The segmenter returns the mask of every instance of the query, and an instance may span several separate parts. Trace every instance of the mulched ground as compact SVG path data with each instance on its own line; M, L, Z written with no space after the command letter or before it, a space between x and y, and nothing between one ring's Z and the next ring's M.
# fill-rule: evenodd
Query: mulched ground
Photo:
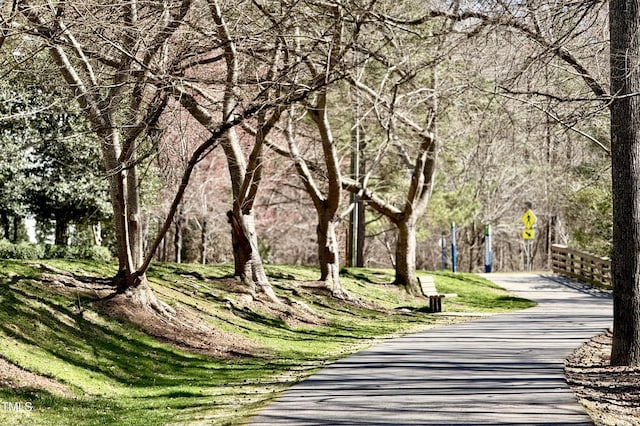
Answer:
M567 381L575 393L582 405L586 408L596 425L626 426L631 425L640 425L640 367L615 367L609 365L612 335L608 332L597 336L577 349L566 361L565 374Z

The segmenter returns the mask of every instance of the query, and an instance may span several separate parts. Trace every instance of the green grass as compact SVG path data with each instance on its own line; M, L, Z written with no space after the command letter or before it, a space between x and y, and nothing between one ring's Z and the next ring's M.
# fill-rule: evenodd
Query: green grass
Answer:
M450 312L477 312L498 313L529 308L535 306L535 302L514 296L495 284L483 278L473 274L445 272L432 272L439 293L453 293L458 295L454 298L446 299L446 310Z
M100 314L88 298L59 296L41 278L42 270L25 262L0 260L0 357L25 369L53 379L67 387L70 393L63 396L40 389L0 387L0 425L153 425L176 424L242 424L253 413L287 387L329 363L372 344L377 340L448 322L445 317L428 314L424 299L412 297L389 284L393 277L391 270L347 269L343 271L343 283L350 293L368 303L363 305L347 304L305 288L302 283L317 279L317 271L313 268L269 266L267 271L278 296L305 303L325 320L321 325L290 325L271 313L257 309L229 309L227 302L240 303L237 294L229 293L219 278L230 277L231 266L214 266L159 264L150 269L149 277L153 287L169 304L197 310L213 327L250 339L260 349L251 356L217 359L186 352L149 336L127 323ZM496 312L527 307L531 304L511 296L481 278L463 274L436 274L438 291L459 293L459 297L446 304L446 310L474 312L478 310ZM87 276L104 277L115 273L114 265L96 262L57 261L45 261L47 265Z

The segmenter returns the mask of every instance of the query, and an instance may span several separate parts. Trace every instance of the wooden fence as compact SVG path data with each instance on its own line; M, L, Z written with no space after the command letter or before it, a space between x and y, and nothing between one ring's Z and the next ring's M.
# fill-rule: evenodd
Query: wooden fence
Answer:
M610 259L579 251L563 245L552 245L552 269L554 273L576 279L598 287L612 289Z

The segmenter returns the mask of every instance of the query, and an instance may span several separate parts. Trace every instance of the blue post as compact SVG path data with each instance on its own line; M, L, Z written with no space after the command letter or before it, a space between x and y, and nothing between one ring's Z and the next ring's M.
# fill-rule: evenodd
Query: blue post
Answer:
M492 270L492 238L491 225L486 225L485 228L485 272L489 274Z
M452 272L456 272L457 267L456 250L456 227L455 223L451 223L451 264Z

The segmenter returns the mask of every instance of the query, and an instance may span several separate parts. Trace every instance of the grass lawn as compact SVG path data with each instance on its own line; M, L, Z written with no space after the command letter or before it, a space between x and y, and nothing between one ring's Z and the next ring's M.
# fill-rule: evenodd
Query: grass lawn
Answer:
M146 333L131 323L104 315L92 298L68 291L64 296L54 288L65 284L44 280L41 264L4 260L0 266L0 425L110 425L221 424L241 424L284 389L325 365L385 338L462 320L458 317L429 314L426 299L412 297L391 284L392 271L361 269L345 269L342 276L344 286L360 303L337 300L317 288L317 270L303 267L268 266L267 271L276 293L302 313L295 321L276 311L246 303L241 293L228 291L232 267L224 266L157 264L148 273L154 291L171 306L191 311L214 329L224 331L226 337L249 343L246 353L217 358L184 350ZM514 297L485 280L474 275L437 273L434 278L440 292L458 293L458 298L445 301L445 310L453 312L503 312L532 306L531 302ZM114 264L72 261L41 261L50 267L84 276L107 277L115 274ZM213 342L223 348L226 341Z

